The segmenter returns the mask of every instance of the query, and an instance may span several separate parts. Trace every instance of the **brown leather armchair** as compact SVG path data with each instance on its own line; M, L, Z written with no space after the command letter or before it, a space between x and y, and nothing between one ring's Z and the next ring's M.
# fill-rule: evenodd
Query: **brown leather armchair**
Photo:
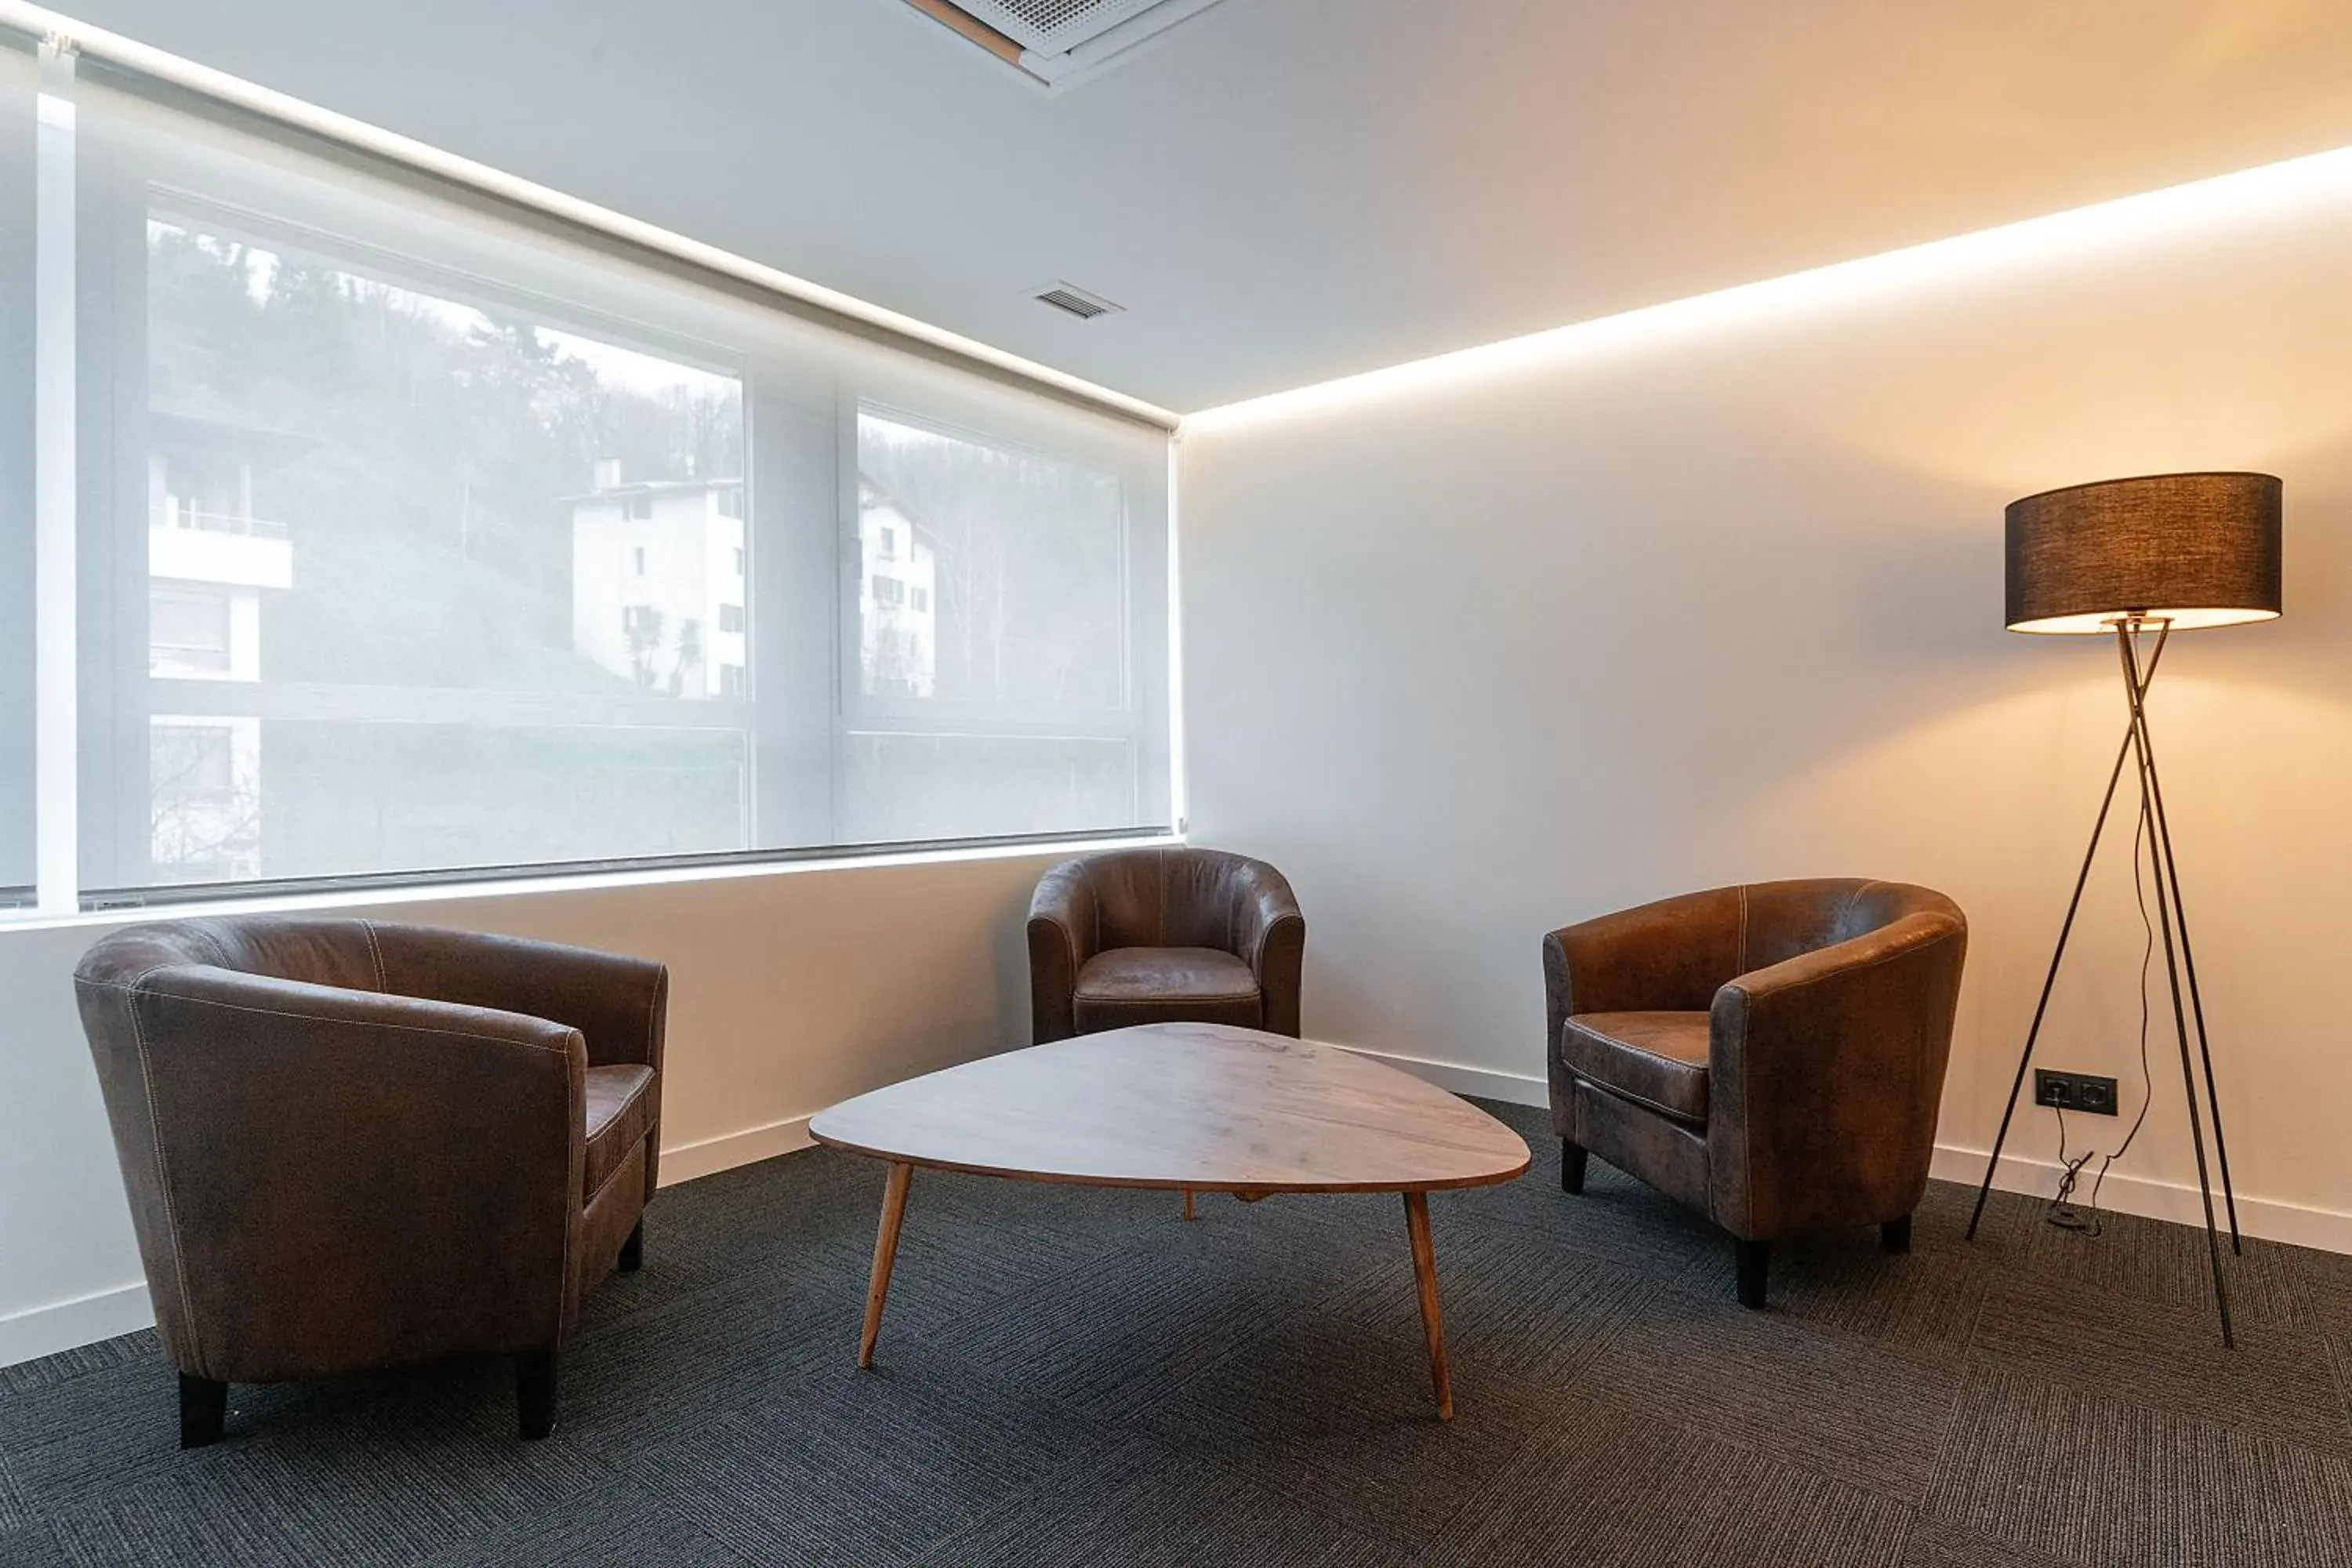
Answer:
M1917 886L1853 879L1755 883L1675 898L1556 931L1543 940L1549 1007L1546 1050L1554 1126L1562 1142L1562 1190L1581 1192L1588 1151L1708 1216L1736 1237L1739 1300L1762 1307L1771 1240L1798 1230L1876 1223L1887 1251L1908 1249L1911 1215L1925 1190L1967 943L1966 918L1949 898Z
M1066 861L1047 871L1034 894L1027 927L1032 985L1034 1040L1040 1043L1133 1025L1182 1021L1232 1024L1297 1037L1300 1029L1300 983L1306 927L1286 879L1266 863L1223 851L1171 847L1110 852Z
M516 1355L520 1436L544 1436L552 1427L557 1356L591 1284L642 1261L642 1214L656 1183L667 972L659 963L547 943L349 919L240 917L135 926L96 943L75 971L79 1005L99 1072L163 1343L180 1373L182 1446L197 1447L221 1436L228 1383L295 1381L464 1355Z

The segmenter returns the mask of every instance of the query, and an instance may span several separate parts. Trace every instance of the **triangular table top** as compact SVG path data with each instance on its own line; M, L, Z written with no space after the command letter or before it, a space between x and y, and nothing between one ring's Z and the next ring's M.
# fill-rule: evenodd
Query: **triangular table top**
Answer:
M1507 1181L1528 1169L1530 1152L1519 1135L1475 1107L1403 1071L1336 1046L1213 1024L1171 1024L1129 1027L1020 1049L928 1074L839 1103L814 1118L810 1131L819 1142L894 1162L1027 1179L1093 1184L1248 1193L1414 1191L1475 1186Z
M1132 1026L1019 1049L904 1081L828 1108L811 1121L816 1141L890 1163L859 1349L859 1365L871 1367L913 1168L919 1165L1035 1181L1182 1190L1187 1220L1197 1191L1231 1192L1248 1201L1280 1193L1402 1192L1439 1415L1450 1419L1452 1405L1426 1193L1507 1182L1527 1170L1530 1152L1517 1133L1468 1103L1390 1066L1331 1045L1226 1026L1172 1024Z

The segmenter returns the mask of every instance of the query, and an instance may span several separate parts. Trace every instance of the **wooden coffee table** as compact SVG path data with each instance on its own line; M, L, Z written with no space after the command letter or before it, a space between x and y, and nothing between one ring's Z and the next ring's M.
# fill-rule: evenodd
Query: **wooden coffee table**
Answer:
M871 1367L913 1169L919 1166L1034 1181L1181 1191L1189 1219L1194 1193L1224 1191L1248 1202L1284 1193L1402 1193L1439 1415L1451 1419L1452 1400L1426 1195L1431 1191L1508 1182L1528 1169L1530 1152L1519 1135L1475 1107L1404 1072L1335 1046L1223 1026L1180 1024L1134 1026L1017 1050L914 1079L837 1104L812 1120L816 1142L889 1163L858 1355L859 1366Z

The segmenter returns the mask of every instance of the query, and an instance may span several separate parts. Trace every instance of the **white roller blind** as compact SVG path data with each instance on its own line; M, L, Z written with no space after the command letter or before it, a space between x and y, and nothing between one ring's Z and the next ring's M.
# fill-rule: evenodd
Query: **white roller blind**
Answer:
M106 903L275 885L1159 829L1170 824L1167 435L1001 375L962 367L393 169L92 79L78 88L81 875L86 898Z

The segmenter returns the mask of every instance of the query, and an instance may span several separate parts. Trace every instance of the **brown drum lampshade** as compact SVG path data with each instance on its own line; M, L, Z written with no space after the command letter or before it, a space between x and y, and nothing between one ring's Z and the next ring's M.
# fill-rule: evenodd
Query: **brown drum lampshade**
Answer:
M2282 611L2282 483L2273 476L2237 471L2150 476L2078 485L2025 497L2006 510L2006 625L2012 631L2049 634L2099 633L2126 614L2169 619L2173 629L2194 629L2275 618Z

